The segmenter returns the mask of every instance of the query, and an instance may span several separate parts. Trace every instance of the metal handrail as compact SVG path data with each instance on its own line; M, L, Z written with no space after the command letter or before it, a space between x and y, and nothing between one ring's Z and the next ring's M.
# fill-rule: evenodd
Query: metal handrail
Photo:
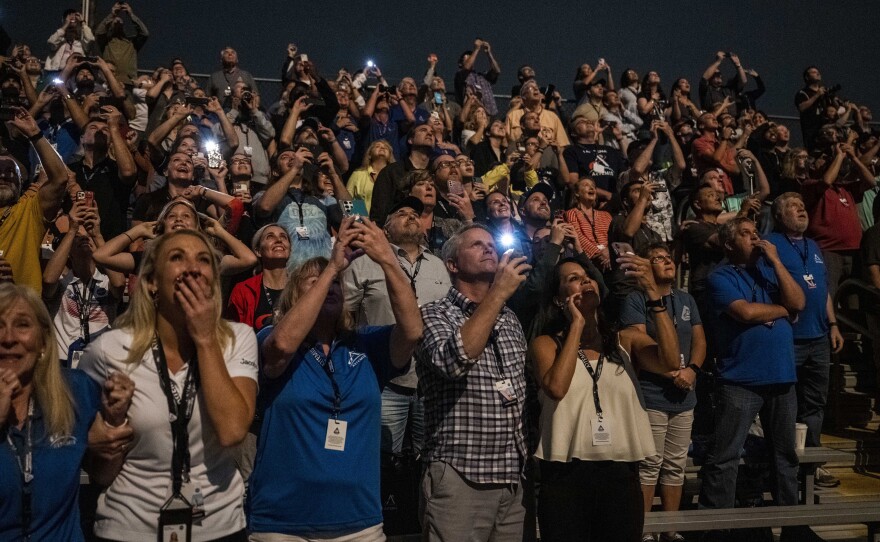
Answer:
M873 337L866 322L866 307L880 307L880 291L864 280L858 279L846 279L839 287L833 301L834 305L837 310L837 321L855 331L874 340L880 340L880 337ZM859 298L859 307L855 309L847 307L846 299L856 294Z

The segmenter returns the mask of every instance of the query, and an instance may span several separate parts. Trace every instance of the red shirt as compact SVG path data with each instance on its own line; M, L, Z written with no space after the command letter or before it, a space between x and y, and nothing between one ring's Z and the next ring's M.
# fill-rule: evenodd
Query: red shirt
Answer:
M706 133L697 138L692 141L692 155L694 164L699 176L705 171L710 169L723 167L728 169L732 169L734 165L734 156L735 152L731 146L728 150L720 162L714 158L714 154L719 144L714 134L710 133ZM734 194L734 190L732 182L727 172L721 169L722 179L726 194L729 196Z
M800 188L809 217L809 225L805 235L815 240L821 249L838 251L859 249L862 235L857 206L868 186L865 182L829 185L821 181L808 181Z
M576 227L579 240L584 251L589 258L595 258L601 250L598 245L602 245L603 249L608 247L608 233L612 219L611 215L607 211L595 210L591 213L587 214L576 208L566 211L565 217L565 221L572 224Z

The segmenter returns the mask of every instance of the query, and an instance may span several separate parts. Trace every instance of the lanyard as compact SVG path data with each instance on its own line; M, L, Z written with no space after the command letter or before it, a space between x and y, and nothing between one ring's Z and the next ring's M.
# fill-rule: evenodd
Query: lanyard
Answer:
M600 402L598 382L603 370L605 355L600 353L597 363L596 369L594 370L582 350L578 349L578 356L594 383L593 390L593 399L595 408L597 415L601 418L603 413Z
M171 425L173 446L172 464L173 486L173 496L179 495L185 477L188 481L190 466L189 435L187 429L188 423L192 416L199 384L197 357L193 358L189 364L182 393L172 384L164 351L158 336L154 338L153 350L154 358L162 390L166 397L169 411L169 421Z
M322 368L330 380L334 395L333 406L331 410L334 420L338 419L339 414L341 410L342 399L340 390L335 378L335 367L332 360L329 356L325 358L322 354L317 351L315 346L308 350L307 354L311 356Z
M32 396L29 400L26 425L26 436L24 454L20 453L11 437L11 427L7 435L7 441L16 457L22 477L21 506L22 530L22 534L25 541L30 541L30 526L32 518L32 490L30 485L34 477L33 472L33 428L34 400Z
M600 245L596 230L595 221L595 209L591 209L592 213L592 219L589 218L586 212L581 209L581 213L586 221L588 222L591 228L591 232L595 242L598 247L599 243Z
M304 227L303 201L301 201L291 194L291 198L298 208L298 213L300 225L302 227ZM304 201L305 196L303 196Z
M8 218L12 211L15 205L11 205L7 207L2 216L0 216L0 227L3 227L2 226Z
M796 244L792 238L787 235L784 236L789 242L801 258L802 260L804 272L806 274L808 273L807 264L809 254L809 250L808 243L806 237L802 237L803 253L801 250Z
M737 266L733 266L738 275L749 285L749 281L750 280L746 279L746 274L752 278L751 285L751 289L752 303L757 303L757 291L759 288L758 281L747 272L744 272L741 268Z
M90 331L89 327L91 307L91 301L94 294L94 289L92 286L95 280L91 277L85 285L85 292L81 295L78 286L73 285L73 290L79 316L81 333L83 340L87 345L90 341Z
M498 332L493 329L490 335L490 340L495 358L496 366L502 379L506 379L502 359L502 354L499 346L497 341L498 339Z
M261 288L268 303L271 312L274 314L275 308L275 301L271 297L269 293L269 288L266 287L264 282L261 281Z
M417 260L414 270L412 274L408 271L406 267L400 260L400 258L398 258L399 265L409 279L413 292L416 292L416 279L419 273L420 269L423 260L420 254Z

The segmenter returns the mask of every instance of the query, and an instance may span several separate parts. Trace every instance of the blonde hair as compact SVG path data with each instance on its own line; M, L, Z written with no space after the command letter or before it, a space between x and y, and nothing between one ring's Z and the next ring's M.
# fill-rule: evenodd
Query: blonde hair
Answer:
M129 309L116 320L116 328L129 330L132 334L132 340L125 363L131 364L140 362L147 350L151 348L156 331L157 311L150 288L149 283L155 277L158 265L158 255L165 244L176 237L187 235L197 238L203 242L211 254L211 266L214 278L211 287L211 298L215 305L217 318L213 324L219 331L219 346L223 349L234 343L234 334L230 325L221 316L223 312L218 261L209 238L203 233L193 230L184 229L165 233L155 239L145 250L137 283L132 293Z
M33 372L33 385L35 400L41 411L44 419L47 435L59 435L68 436L72 433L75 421L76 403L68 385L62 375L57 344L51 318L44 304L34 291L28 288L10 283L2 283L0 287L0 314L7 312L17 300L22 300L28 305L41 329L41 353L36 362Z
M277 314L276 325L286 313L295 308L296 304L300 297L300 286L310 278L320 275L329 264L329 259L322 257L315 257L306 261L292 271L282 293L276 303ZM349 331L353 329L355 324L353 315L348 310L343 310L337 325L337 331Z
M374 158L374 152L377 147L385 147L388 152L388 164L395 162L393 150L392 146L385 140L377 140L371 143L364 155L362 166L363 170L369 168Z

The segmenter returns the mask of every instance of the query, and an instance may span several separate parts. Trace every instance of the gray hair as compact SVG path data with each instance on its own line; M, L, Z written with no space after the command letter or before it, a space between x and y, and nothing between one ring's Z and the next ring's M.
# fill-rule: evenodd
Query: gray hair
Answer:
M751 219L743 217L735 217L722 225L719 230L719 240L723 248L727 251L727 244L734 241L738 227L742 224L747 222L750 223L754 223Z
M470 230L479 229L485 231L491 236L492 234L488 227L479 223L472 223L462 227L453 234L444 244L442 248L441 254L443 262L452 261L456 261L462 241L463 234Z
M792 199L797 199L803 201L802 195L796 192L785 192L774 199L771 208L771 216L778 221L787 202Z

